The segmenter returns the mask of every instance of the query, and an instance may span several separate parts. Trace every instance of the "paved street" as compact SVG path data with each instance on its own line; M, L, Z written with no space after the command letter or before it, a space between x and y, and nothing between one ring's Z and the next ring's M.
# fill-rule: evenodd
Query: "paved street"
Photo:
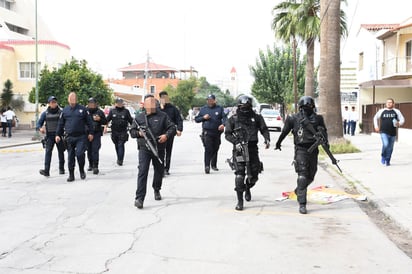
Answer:
M281 153L272 149L279 133L271 133L272 148L265 151L261 143L261 157L265 169L252 193L252 202L246 203L244 212L235 211L234 175L225 162L231 151L230 145L223 137L218 164L220 171L205 175L203 169L203 148L199 139L200 125L185 122L183 136L175 138L171 175L164 179L162 191L163 201L154 201L153 191L149 186L144 209L140 211L133 206L137 172L137 153L135 140L129 139L124 166L117 166L113 146L108 135L104 136L101 154L100 175L94 175L88 172L86 180L81 180L76 168L76 182L66 183L67 175L58 175L57 153L54 153L50 178L43 178L37 171L43 167L43 153L40 143L0 149L0 273L120 273L339 273L410 273L412 262L369 218L352 199L326 205L309 203L309 215L299 215L296 201L275 201L283 192L294 189L296 178L292 165L293 147L291 138L284 140ZM313 186L322 185L332 185L336 188L344 188L345 179L333 171L327 172L322 163ZM357 172L346 155L341 168L350 170L352 177Z

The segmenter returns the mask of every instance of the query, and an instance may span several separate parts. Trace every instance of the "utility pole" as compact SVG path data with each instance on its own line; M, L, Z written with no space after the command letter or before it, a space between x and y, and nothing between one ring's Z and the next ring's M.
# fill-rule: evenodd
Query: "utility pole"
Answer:
M35 125L36 127L39 117L39 99L38 80L38 68L39 70L38 61L38 23L37 4L37 0L35 0L35 67L34 65L35 73ZM40 135L39 132L35 131L35 134L32 139L36 140L40 139Z
M150 60L149 51L147 53L147 57L144 70L144 74L143 91L143 97L148 94L147 89L147 83L149 64ZM143 101L143 98L142 99Z

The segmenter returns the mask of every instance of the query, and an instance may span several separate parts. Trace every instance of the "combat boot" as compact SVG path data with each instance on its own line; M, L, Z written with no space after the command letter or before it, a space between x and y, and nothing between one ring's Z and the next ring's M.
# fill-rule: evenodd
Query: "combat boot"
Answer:
M93 169L93 165L92 161L89 161L89 165L87 171L92 171Z
M307 212L306 205L304 204L300 204L299 208L299 212L302 214L307 214Z
M250 200L251 202L251 192L249 187L247 186L246 185L245 196L245 200L249 202Z
M43 169L39 170L39 173L44 176L47 177L49 177L50 176L49 171L44 170L46 169Z
M74 169L69 169L69 176L67 180L67 182L71 182L75 180L74 173Z
M93 174L97 175L99 172L98 166L98 162L97 161L93 163Z
M235 209L239 211L243 210L243 191L237 191L237 194L238 202L235 208Z
M86 177L86 174L84 170L84 168L83 168L81 169L80 170L80 176L83 181Z

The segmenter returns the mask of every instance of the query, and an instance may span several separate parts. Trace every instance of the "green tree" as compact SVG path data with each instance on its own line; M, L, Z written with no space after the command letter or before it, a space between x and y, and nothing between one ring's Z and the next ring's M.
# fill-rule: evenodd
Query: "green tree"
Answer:
M320 25L321 21L320 16L320 0L303 0L299 1L295 0L290 0L279 3L273 10L275 16L272 23L272 29L276 31L276 36L286 42L292 41L293 45L296 45L296 39L302 40L306 46L306 53L307 59L306 64L305 95L314 97L315 93L315 68L314 64L315 42L319 37L320 33ZM347 34L347 30L346 17L344 12L341 10L339 15L340 21L340 32L343 37Z
M257 58L255 66L250 66L249 68L254 79L254 82L252 86L252 94L258 101L273 104L277 103L282 105L282 111L286 111L286 106L294 102L293 81L294 83L293 53L291 47L289 46L285 48L274 46L272 51L268 46L265 54L261 49L259 52L259 58ZM304 80L304 70L305 62L301 61L299 49L297 52L297 67L296 72L297 78L298 94L303 94Z
M70 62L66 62L61 68L50 70L46 67L41 71L38 85L39 91L39 102L43 105L47 104L48 97L52 95L57 98L61 106L65 106L67 104L67 97L70 92L76 92L79 104L87 104L88 98L92 97L96 98L100 105L110 105L113 101L113 93L104 82L101 75L94 72L87 67L87 63L85 60L79 61L73 58ZM35 102L35 89L33 88L29 95L29 101L33 103Z
M4 84L4 87L2 91L1 98L2 107L12 106L11 105L11 104L13 97L13 85L12 83L8 78Z
M196 79L193 77L187 80L185 80L179 81L179 82L176 88L169 86L165 89L169 94L170 100L180 111L184 118L188 115L188 110L190 109L195 93L197 87L197 83Z

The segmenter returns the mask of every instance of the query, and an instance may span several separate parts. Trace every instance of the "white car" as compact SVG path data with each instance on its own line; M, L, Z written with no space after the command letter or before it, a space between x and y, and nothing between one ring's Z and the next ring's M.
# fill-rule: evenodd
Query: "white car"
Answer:
M276 130L281 131L284 125L283 120L278 110L270 109L262 109L261 113L260 113L264 119L267 127L268 127L269 130Z

